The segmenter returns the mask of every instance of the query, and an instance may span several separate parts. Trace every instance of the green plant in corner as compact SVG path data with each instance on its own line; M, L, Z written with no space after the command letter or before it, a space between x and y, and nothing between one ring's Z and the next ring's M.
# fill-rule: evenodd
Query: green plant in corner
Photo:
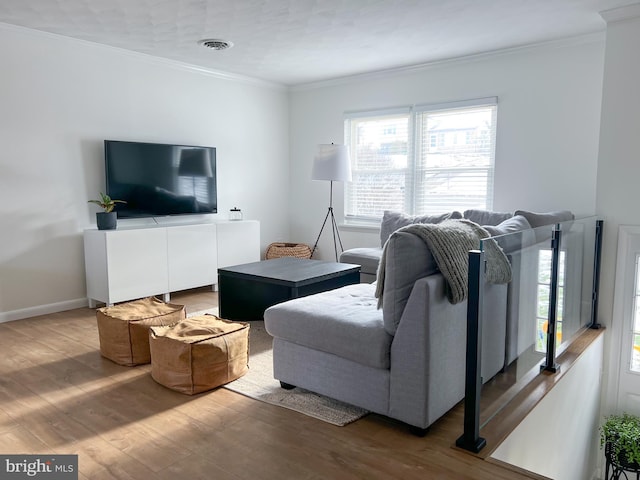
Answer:
M118 203L126 203L126 201L120 200L115 200L111 199L109 195L100 192L101 200L89 200L88 203L93 203L100 206L107 213L112 212L117 202Z
M640 465L640 417L626 413L620 415L612 415L605 418L605 422L600 428L600 446L610 445L613 460L617 460L627 465Z

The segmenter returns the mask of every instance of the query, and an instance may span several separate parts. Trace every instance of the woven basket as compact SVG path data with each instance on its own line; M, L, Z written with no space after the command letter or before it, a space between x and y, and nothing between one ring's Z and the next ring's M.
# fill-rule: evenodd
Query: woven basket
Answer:
M312 251L310 245L299 243L272 243L267 247L266 254L266 259L273 259L283 257L293 257L307 259L311 258Z

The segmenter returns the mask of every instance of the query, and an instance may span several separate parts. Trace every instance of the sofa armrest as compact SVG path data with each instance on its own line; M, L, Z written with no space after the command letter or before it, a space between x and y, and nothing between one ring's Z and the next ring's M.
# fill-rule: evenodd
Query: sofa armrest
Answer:
M424 429L441 416L464 396L466 318L466 301L454 305L448 302L445 293L445 280L441 273L437 273L417 280L411 293L399 324L391 346L390 409L390 416Z
M390 409L391 416L424 429L439 418L464 397L464 384L466 364L466 333L467 301L452 305L446 298L444 277L439 272L416 281L407 303L391 346ZM493 376L504 366L506 326L506 306L507 290L506 285L486 284L484 293L485 317L483 329L482 374L485 382Z

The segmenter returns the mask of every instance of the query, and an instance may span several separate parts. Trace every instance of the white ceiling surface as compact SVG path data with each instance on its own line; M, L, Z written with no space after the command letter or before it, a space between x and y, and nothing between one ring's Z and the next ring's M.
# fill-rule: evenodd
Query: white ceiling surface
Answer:
M182 62L220 72L233 73L287 85L295 85L355 74L421 64L439 60L570 37L604 30L605 24L598 12L637 2L629 0L127 0L0 0L0 22L76 38ZM197 41L204 38L221 38L235 43L232 49L217 52L198 45Z

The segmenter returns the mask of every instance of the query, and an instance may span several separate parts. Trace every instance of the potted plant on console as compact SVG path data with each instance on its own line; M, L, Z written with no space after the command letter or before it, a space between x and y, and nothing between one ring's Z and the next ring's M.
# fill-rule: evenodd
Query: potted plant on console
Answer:
M97 226L99 230L111 230L116 228L117 224L117 213L113 210L117 202L118 203L125 203L127 201L111 199L109 195L100 192L100 200L89 200L88 203L93 203L101 207L104 210L101 212L97 212L96 215Z
M605 479L618 479L624 471L640 473L640 417L626 413L619 415L612 415L605 418L605 422L600 429L600 445L605 447L606 465L606 470ZM612 473L609 477L609 468L612 467Z

